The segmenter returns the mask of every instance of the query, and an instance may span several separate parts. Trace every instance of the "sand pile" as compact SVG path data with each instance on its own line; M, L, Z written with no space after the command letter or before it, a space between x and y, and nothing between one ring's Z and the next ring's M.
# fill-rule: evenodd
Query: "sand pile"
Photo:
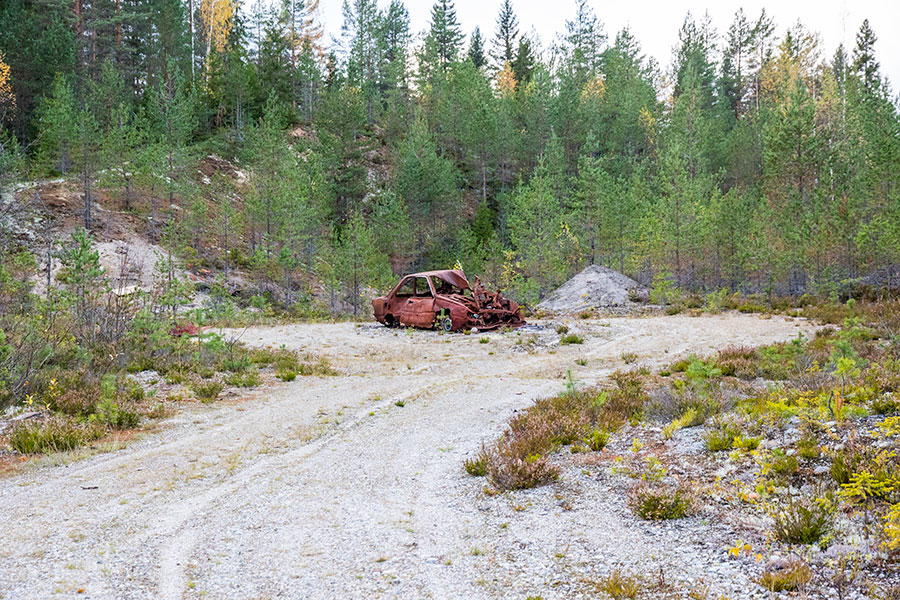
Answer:
M538 309L550 312L567 313L576 312L595 307L609 307L633 305L629 295L646 296L647 290L634 280L614 270L598 265L590 265L553 292L537 306Z

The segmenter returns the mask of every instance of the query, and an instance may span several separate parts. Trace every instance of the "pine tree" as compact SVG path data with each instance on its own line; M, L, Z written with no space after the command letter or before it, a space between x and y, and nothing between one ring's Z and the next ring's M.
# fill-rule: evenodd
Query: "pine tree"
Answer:
M518 46L519 30L518 18L514 12L511 0L503 0L496 21L496 29L494 38L492 42L492 49L491 56L494 60L497 70L502 69L506 63L512 64L515 60Z
M542 158L530 182L519 187L513 195L508 219L509 237L528 282L527 287L520 292L526 300L533 301L543 296L566 276L565 256L560 251L560 242L565 222L562 209L555 188L553 169Z
M378 91L378 68L381 61L378 54L380 49L378 41L380 16L378 12L378 3L374 0L344 0L344 25L340 28L344 38L344 46L347 53L347 76L351 84L361 89L366 102L366 109L370 124L375 122L375 108Z
M56 75L50 94L42 104L40 111L40 134L38 150L38 161L46 169L66 174L72 166L72 150L77 138L75 98L72 87L62 75Z
M360 213L354 213L350 217L339 239L338 264L340 266L339 273L343 276L346 295L350 300L355 315L359 315L362 305L363 287L373 286L380 287L391 279L390 267L386 256L377 248L369 226Z
M588 3L588 0L577 0L575 18L565 22L566 33L563 38L564 46L573 70L581 81L585 81L590 73L596 71L599 66L599 59L602 47L606 40L601 23Z
M75 136L75 143L73 149L73 161L80 174L84 207L83 213L85 230L91 231L93 224L92 206L93 200L93 190L95 174L98 167L99 146L100 132L93 114L88 108L83 108L76 113Z
M177 182L181 181L181 175L188 161L187 147L194 125L196 98L194 94L187 86L183 73L172 62L168 69L172 73L167 82L162 80L151 92L149 109L156 145L159 150L157 157L162 162L156 167L165 178L169 206L174 205ZM151 229L151 240L155 242L157 237L158 216L156 209L155 197L151 195L152 202Z
M751 50L753 41L753 29L743 10L739 8L728 31L721 65L720 94L728 99L735 117L739 117L744 111L744 98L746 91L746 84L748 55Z
M395 191L407 206L417 234L417 261L421 263L424 255L431 247L435 235L439 233L437 226L444 219L452 219L458 200L457 183L459 175L454 163L438 153L438 149L423 117L418 115L407 137L400 146L396 161Z
M137 118L132 109L125 103L121 103L110 112L110 122L104 135L101 134L100 149L102 164L109 168L103 173L102 184L121 186L123 203L126 211L131 209L131 205L133 194L133 168L130 163L135 158L134 154L142 140L141 129L136 122Z

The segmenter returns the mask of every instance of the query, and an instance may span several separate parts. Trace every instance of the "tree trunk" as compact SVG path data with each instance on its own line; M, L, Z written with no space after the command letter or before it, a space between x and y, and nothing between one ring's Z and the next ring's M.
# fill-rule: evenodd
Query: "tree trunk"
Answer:
M122 41L122 28L121 21L117 19L120 17L121 11L121 0L116 0L116 14L117 18L116 29L116 34L115 38L116 42L116 62L119 63L121 62L121 57L119 51Z
M157 219L157 203L155 194L151 194L151 243L156 243L157 239L156 229Z
M76 58L76 70L80 70L83 62L83 50L82 41L83 33L82 8L81 4L82 0L74 0L74 7L75 30Z
M195 53L194 40L194 11L193 4L194 0L188 0L189 20L190 54L191 81L193 82L194 78L194 57Z
M91 185L89 172L87 166L85 166L82 173L83 185L84 213L84 225L86 230L90 231L92 226L91 211Z

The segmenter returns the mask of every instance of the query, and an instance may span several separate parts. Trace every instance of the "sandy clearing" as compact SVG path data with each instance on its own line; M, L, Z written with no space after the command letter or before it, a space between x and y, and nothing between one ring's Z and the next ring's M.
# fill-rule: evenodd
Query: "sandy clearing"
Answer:
M473 598L574 597L570 582L621 564L663 569L689 579L714 573L723 592L745 586L747 577L677 525L652 528L636 523L602 487L564 476L559 485L487 499L480 491L484 481L466 476L460 463L500 431L508 415L539 397L560 391L567 369L580 381L592 384L622 366L621 353L636 352L639 364L658 365L688 352L703 353L732 344L763 344L812 333L806 321L727 314L694 318L685 316L569 321L568 326L587 337L584 345L558 346L554 329L465 336L391 330L368 324L291 325L226 332L251 345L282 346L325 354L343 375L329 378L304 378L257 392L248 401L193 408L172 419L169 427L122 450L65 466L45 468L0 480L0 598Z

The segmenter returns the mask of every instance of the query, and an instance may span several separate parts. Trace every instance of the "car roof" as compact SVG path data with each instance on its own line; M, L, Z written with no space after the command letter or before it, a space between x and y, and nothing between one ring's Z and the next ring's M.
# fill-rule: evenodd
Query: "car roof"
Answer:
M415 277L435 277L444 281L462 290L471 289L465 275L461 270L455 269L450 270L437 270L414 273L407 275L406 277L414 276Z

